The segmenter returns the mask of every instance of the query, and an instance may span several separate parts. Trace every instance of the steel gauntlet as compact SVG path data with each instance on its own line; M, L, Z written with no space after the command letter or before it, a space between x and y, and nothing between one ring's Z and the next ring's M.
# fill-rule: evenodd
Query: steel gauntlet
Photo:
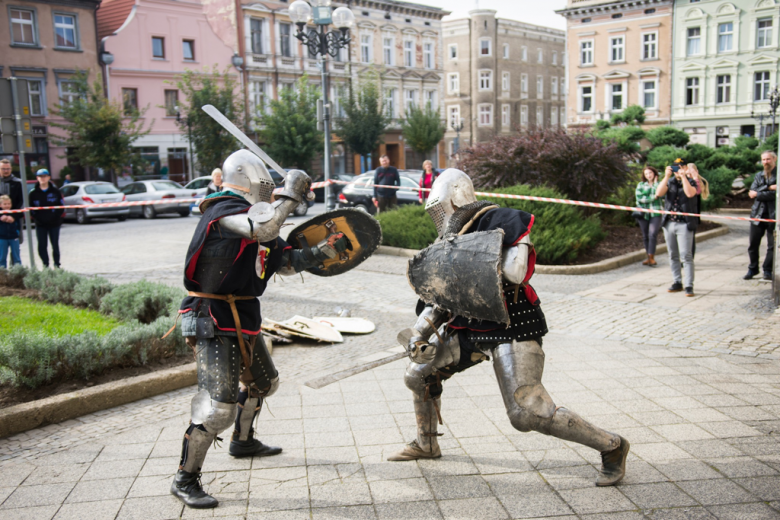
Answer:
M283 189L277 196L291 199L300 203L305 200L311 185L311 179L306 173L300 170L292 170L287 173Z
M447 312L435 306L428 306L423 309L419 316L414 328L406 329L399 333L397 340L400 344L405 347L411 361L420 364L427 364L434 360L436 353L436 346L430 340L431 336L436 333L438 327L446 321L447 316Z

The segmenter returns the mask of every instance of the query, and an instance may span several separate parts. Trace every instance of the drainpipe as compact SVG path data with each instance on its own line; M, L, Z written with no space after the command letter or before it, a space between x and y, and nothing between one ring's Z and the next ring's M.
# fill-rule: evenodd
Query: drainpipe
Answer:
M235 0L238 47L238 53L244 61L244 65L240 71L243 85L242 86L245 117L244 124L244 130L246 131L248 127L249 119L248 92L248 81L247 64L248 60L246 56L245 44L244 23L243 11L242 7L241 0Z
M670 127L674 125L673 118L675 87L675 79L672 72L674 68L675 54L675 39L676 29L675 24L676 14L676 10L673 3L672 4L671 28L670 29L672 38L671 51L671 58L669 64L670 65L668 73L671 85L670 94L669 114L668 118ZM660 94L660 88L657 87L659 91ZM659 38L659 44L660 42L660 36Z

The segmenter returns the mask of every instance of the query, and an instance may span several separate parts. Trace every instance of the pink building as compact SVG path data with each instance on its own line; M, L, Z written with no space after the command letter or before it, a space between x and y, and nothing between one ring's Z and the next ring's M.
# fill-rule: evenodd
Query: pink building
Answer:
M127 109L147 109L144 118L147 126L152 125L152 132L135 142L148 162L147 171L157 174L168 172L173 180L185 180L191 171L189 145L186 134L176 125L178 104L184 101L175 84L176 76L187 70L211 70L215 65L221 72L231 66L231 58L238 49L235 25L235 3L231 0L104 0L97 13L98 38L102 46L101 56L110 99L123 102Z

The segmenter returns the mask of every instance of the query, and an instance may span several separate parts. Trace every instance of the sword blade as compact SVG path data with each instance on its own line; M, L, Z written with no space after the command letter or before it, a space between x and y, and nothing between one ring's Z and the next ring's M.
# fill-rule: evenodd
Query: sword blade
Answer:
M280 166L236 126L223 114L215 107L211 105L205 105L201 108L232 135L259 157L268 165L284 177L286 177L286 171Z

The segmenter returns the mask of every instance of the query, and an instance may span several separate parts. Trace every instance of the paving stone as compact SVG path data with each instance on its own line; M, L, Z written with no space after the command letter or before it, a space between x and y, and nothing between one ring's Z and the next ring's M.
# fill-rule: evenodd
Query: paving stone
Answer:
M716 471L711 467L705 463L698 460L680 460L664 463L656 463L655 467L672 481L678 482L690 480L694 480L717 479L724 478L723 474Z
M312 509L317 508L342 506L363 505L371 504L372 500L367 483L356 483L344 484L338 483L329 485L313 486L309 487Z
M395 502L408 502L433 499L432 493L426 480L421 478L416 478L412 479L407 479L369 482L370 491L375 504Z
M117 515L123 503L122 499L106 500L101 500L97 502L66 503L61 506L54 517L55 520L113 520Z
M117 520L166 520L180 517L182 513L184 506L180 501L171 495L157 497L132 498L125 500L121 507L117 516Z
M310 503L309 490L307 486L282 484L278 485L271 485L259 487L251 487L249 494L248 513L264 512L299 509L310 509Z
M440 509L445 520L496 520L509 518L505 509L496 498L472 498L474 499L452 500L445 500L438 503Z
M555 493L551 491L546 493L515 495L506 495L498 498L513 519L526 518L543 518L555 516L556 517L571 514L573 510Z
M613 487L601 488L592 487L594 488L561 490L560 489L559 493L565 502L578 514L602 513L634 510L636 507L618 489Z
M718 479L716 480L679 482L677 485L704 506L753 502L761 500L745 490L730 480L724 479Z
M720 520L740 520L744 519L757 520L775 520L780 518L780 513L776 510L762 503L755 503L751 504L744 504L730 505L714 506L707 508Z
M3 510L2 511L2 516L3 520L49 520L53 518L59 509L59 506L35 506L31 507L27 507Z
M703 507L680 507L682 508L664 509L655 509L649 517L655 520L717 520L712 514Z
M6 499L0 507L0 511L6 509L53 505L58 505L62 503L76 484L74 481L69 483L49 484L34 486L20 486Z
M440 500L470 498L479 498L492 496L491 491L486 481L480 476L457 476L453 477L445 477L429 478L428 481L436 499Z
M378 518L372 506L354 506L352 507L337 507L317 509L312 509L312 518L315 520L372 520Z
M677 507L698 505L696 501L679 489L676 485L667 482L665 483L657 483L626 486L621 486L620 489L629 499L642 509L648 509L666 507Z
M140 473L146 462L142 459L135 459L131 460L112 462L95 462L91 464L86 472L81 478L81 481L92 480L97 480L127 477L135 477ZM176 468L175 464L168 468Z
M650 428L669 441L674 442L711 439L715 438L712 434L697 426L692 424L678 424L674 425L665 425L653 426Z
M756 477L777 475L778 471L750 457L735 457L731 458L713 459L706 461L728 477L732 478L745 477Z
M66 503L103 501L114 499L124 499L134 482L134 478L122 478L120 479L105 479L79 482L67 497Z
M776 477L753 478L737 479L735 482L748 490L762 500L767 501L773 501L780 500L780 477L774 476Z
M89 464L75 464L56 467L54 466L42 466L35 468L24 481L23 485L37 485L52 484L70 482L78 482L89 468Z

